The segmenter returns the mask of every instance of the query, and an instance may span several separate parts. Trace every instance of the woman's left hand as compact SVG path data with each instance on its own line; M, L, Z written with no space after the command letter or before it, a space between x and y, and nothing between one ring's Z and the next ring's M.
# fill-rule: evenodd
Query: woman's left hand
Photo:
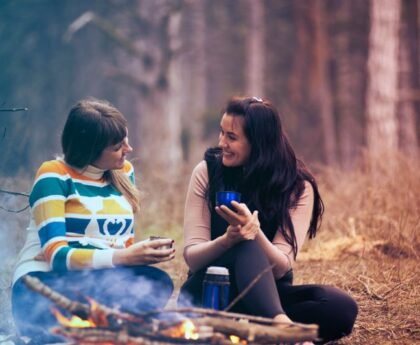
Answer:
M231 205L235 208L236 212L230 209L224 205L215 207L216 212L231 225L235 226L240 225L245 226L249 222L250 222L252 218L252 212L248 209L247 205L243 203L239 203L235 201L231 201Z
M239 225L229 225L226 232L226 238L229 247L230 247L241 241L248 240L254 240L258 234L260 229L260 224L258 218L258 211L253 211L255 212L251 215L251 219L245 226Z

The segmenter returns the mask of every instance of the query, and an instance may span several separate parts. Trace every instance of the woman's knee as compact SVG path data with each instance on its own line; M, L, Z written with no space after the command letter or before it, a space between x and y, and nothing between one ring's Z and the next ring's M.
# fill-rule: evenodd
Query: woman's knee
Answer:
M255 240L253 241L242 241L237 244L233 247L231 249L233 252L236 258L247 261L254 261L258 259L264 259L268 264L268 260L265 253L257 242Z
M357 304L353 298L343 291L337 288L328 286L323 288L325 297L322 302L323 306L323 322L320 326L320 334L324 339L329 340L337 339L350 334L353 328L358 312L358 308Z
M164 289L164 291L171 295L174 289L174 285L172 280L168 273L156 267L150 266L145 266L145 276L150 278L154 283L155 284L159 285L159 288Z

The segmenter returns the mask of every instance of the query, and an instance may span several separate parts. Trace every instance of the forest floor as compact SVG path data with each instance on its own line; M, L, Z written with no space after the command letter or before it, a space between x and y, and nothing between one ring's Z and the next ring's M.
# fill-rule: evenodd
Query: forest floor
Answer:
M420 163L396 157L392 166L364 164L350 173L329 169L319 170L317 174L326 210L318 237L305 244L294 267L295 284L319 283L336 286L346 291L355 298L359 306L359 312L352 335L333 343L339 345L420 344L420 272L417 265L420 254ZM166 195L165 205L159 202L144 204L142 223L142 238L152 234L173 237L176 242L177 254L175 260L161 265L174 278L175 288L179 288L187 273L187 268L182 258L182 220L186 181L184 179L171 195L166 191L153 191L154 195ZM12 341L6 341L6 336L14 333L10 312L10 274L14 258L5 259L3 250L1 257L4 264L0 272L0 344L13 345ZM145 186L157 186L159 181L143 181ZM0 236L2 249L8 243ZM22 224L14 225L24 228Z

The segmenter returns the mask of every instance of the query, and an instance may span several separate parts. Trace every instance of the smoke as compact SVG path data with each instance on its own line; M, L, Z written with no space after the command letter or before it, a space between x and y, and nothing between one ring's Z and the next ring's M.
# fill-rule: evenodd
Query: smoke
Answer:
M1 192L0 197L0 263L0 332L12 333L14 327L11 315L11 305L10 294L13 270L19 251L22 247L26 236L26 228L29 222L29 209L19 213L9 212L3 209L14 210L18 210L24 208L28 203L28 197L11 195ZM2 179L0 189L12 191L27 191L28 182L21 179L12 180Z
M16 213L4 210L4 209L11 210L22 210L28 203L27 197L8 195L9 194L0 193L0 240L0 258L1 262L7 265L14 262L18 253L24 242L26 235L26 231L29 221L29 211L28 209L22 212Z

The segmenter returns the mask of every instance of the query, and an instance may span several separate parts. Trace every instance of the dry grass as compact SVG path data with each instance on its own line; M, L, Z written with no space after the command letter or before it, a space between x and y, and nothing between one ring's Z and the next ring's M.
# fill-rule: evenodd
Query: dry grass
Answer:
M419 311L420 307L420 280L417 265L420 247L420 162L397 157L363 165L351 172L345 172L334 169L324 169L317 175L326 207L326 211L321 229L316 239L306 244L299 256L295 269L296 283L323 283L337 286L349 292L359 303L359 314L353 333L348 337L336 343L341 345L360 344L411 344L420 343ZM191 168L186 166L181 178L168 190L166 181L158 176L139 178L144 193L141 220L141 239L153 234L173 237L176 241L177 255L174 262L161 264L173 278L178 288L186 276L187 269L182 259L182 222L185 195Z
M409 160L399 155L362 165L350 174L333 170L326 170L320 176L321 189L327 210L321 232L315 241L307 246L301 255L296 269L300 282L314 281L336 285L350 292L359 303L359 314L353 334L339 344L413 344L420 341L419 309L420 305L419 274L416 266L420 248L420 166L419 161Z
M296 283L319 283L337 286L349 292L359 303L359 314L353 333L336 344L414 344L420 342L420 286L419 271L416 266L420 251L420 162L397 156L362 164L351 172L344 172L337 169L324 169L317 174L326 209L322 226L316 239L307 243L300 254L295 269ZM181 234L181 223L183 211L183 203L189 172L186 172L184 180L174 189L166 208L149 208L147 232L158 230L154 225L157 219L166 224L164 233L177 239L178 254L175 263L163 266L170 271L178 288L185 277L186 269L181 257L182 239ZM164 216L166 212L172 216L168 219Z

